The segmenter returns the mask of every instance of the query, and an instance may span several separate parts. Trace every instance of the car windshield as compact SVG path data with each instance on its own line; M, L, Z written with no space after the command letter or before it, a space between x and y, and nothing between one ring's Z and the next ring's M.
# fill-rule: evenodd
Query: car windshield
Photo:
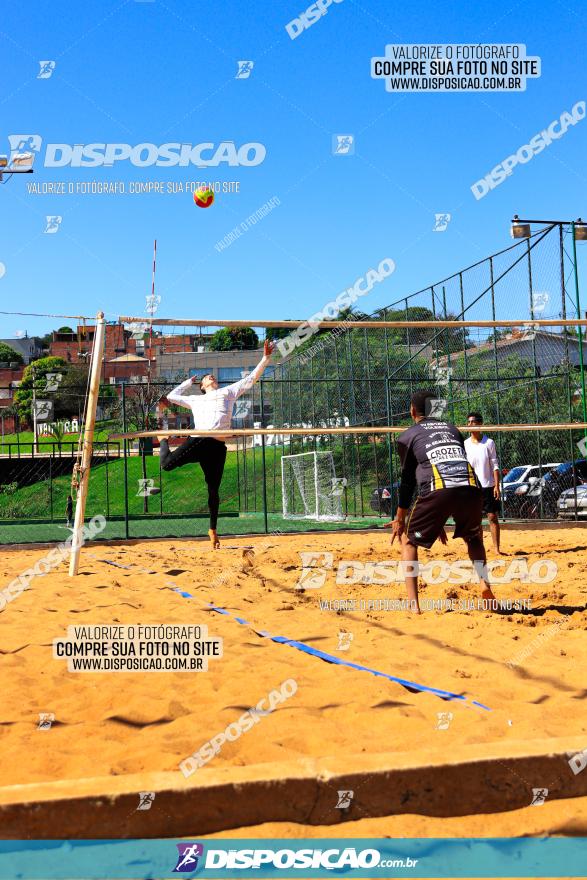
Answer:
M521 479L523 475L526 470L526 468L522 466L518 466L509 471L507 475L504 478L503 482L508 483L515 482Z

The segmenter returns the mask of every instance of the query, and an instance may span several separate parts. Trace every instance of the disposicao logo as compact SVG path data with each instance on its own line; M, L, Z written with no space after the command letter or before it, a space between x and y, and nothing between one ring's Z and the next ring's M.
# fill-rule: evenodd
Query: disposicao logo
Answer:
M168 143L161 145L142 143L135 145L117 143L65 144L46 144L43 165L50 168L71 167L112 167L116 162L129 161L134 167L147 167L151 166L166 167L194 165L198 167L216 167L223 164L231 166L257 166L265 160L266 146L257 142L250 142L238 146L232 141L224 141L217 144L208 142L198 144L184 143ZM12 158L24 152L40 152L42 141L41 135L8 135Z
M177 843L178 856L176 865L172 872L190 873L196 870L198 866L198 860L202 857L204 849L202 844L190 843Z
M211 206L214 201L214 193L212 189L208 187L201 187L194 192L193 197L195 203L198 207L207 208Z

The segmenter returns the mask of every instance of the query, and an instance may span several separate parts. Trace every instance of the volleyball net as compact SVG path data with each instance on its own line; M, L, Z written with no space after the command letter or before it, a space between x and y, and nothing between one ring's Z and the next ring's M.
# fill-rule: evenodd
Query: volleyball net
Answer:
M222 387L244 378L261 359L264 339L273 339L278 348L262 379L236 401L221 494L221 529L224 533L290 529L356 527L377 523L395 511L400 468L394 436L410 423L409 403L414 391L431 390L437 402L436 416L464 427L469 412L480 412L496 443L504 484L504 516L513 519L581 519L587 453L585 375L587 323L581 310L575 261L563 228L551 227L429 287L369 313L367 294L333 318L332 300L312 316L279 321L161 318L152 306L148 314L116 316L106 324L85 519L100 513L109 521L104 537L141 537L204 534L207 528L206 488L199 466L193 463L170 473L161 471L156 433L192 431L190 409L169 404L165 395L187 378L213 373ZM50 369L38 368L32 380L21 382L17 418L5 419L1 460L4 470L0 495L0 540L54 540L64 536L65 507L78 445L74 422L81 428L95 328L90 321L55 334L51 354L62 359ZM37 441L32 438L34 402L53 401L53 411L36 419ZM324 483L337 493L316 504L316 484L325 494ZM62 374L60 389L49 391L51 372ZM563 468L558 480L543 480L556 468ZM562 494L571 490L566 509L558 505ZM313 501L304 482L312 473ZM316 478L316 460L323 462Z

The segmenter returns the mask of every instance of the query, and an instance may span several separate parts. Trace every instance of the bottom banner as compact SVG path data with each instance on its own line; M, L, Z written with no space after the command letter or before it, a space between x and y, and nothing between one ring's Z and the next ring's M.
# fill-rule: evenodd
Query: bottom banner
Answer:
M322 839L114 840L58 840L0 841L0 880L119 880L134 880L138 878L172 878L181 875L197 878L319 878L342 874L346 878L446 878L585 877L587 864L587 838L520 838L392 839L387 838L343 839Z

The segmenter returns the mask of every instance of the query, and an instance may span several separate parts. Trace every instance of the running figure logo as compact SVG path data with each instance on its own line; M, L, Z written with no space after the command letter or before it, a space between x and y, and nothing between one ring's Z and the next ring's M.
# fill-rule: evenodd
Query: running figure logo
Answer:
M546 788L532 788L533 798L531 802L530 806L539 805L544 805L545 801L548 796L549 790Z
M37 422L47 422L53 420L54 408L53 401L41 400L36 400L33 405L33 412Z
M449 712L440 712L436 714L438 719L436 729L443 730L448 729L453 718L453 713Z
M436 213L435 216L435 224L432 231L437 232L443 232L446 230L451 219L451 214L447 213Z
M139 803L136 809L137 811L150 810L156 796L155 792L139 792Z
M348 632L344 630L340 630L338 633L338 644L337 648L341 651L345 651L350 649L351 643L354 637L352 632Z
M56 215L50 216L46 216L46 227L44 231L45 234L54 234L58 232L62 221L62 216Z
M344 494L344 490L347 485L347 478L343 477L331 477L332 485L332 490L330 494L333 497L339 497Z
M448 401L443 399L438 399L428 398L425 402L426 415L428 418L439 419L443 418L448 406Z
M332 142L332 155L354 155L355 147L354 135L333 135Z
M47 730L51 729L52 724L55 720L55 713L39 713L39 719L38 730Z
M252 404L250 400L246 400L242 398L238 398L236 402L233 412L233 420L241 420L246 418L251 412Z
M160 494L156 486L155 488L155 482L154 478L138 478L139 488L136 497L148 497L154 494Z
M338 801L335 808L338 809L347 809L349 808L354 797L354 791L350 790L346 791L342 790L337 792L338 796Z
M40 71L37 75L37 79L46 79L51 77L54 71L56 66L56 62L52 60L47 60L45 61L39 61Z
M148 314L153 315L157 312L159 305L161 301L161 295L150 294L146 296L146 310Z
M248 61L244 60L237 62L238 68L235 78L245 79L249 78L251 73L254 66L254 61Z
M440 386L448 386L453 372L453 367L447 367L435 364L430 365L431 378L435 380L436 384Z
M15 134L8 135L8 139L11 153L9 163L11 164L16 157L23 153L36 153L40 151L42 143L42 139L40 135L36 134Z
M302 570L296 585L296 589L317 589L323 586L327 577L327 570L331 570L333 566L333 554L330 552L300 552L302 566Z
M172 872L190 873L196 870L199 858L203 855L203 845L192 843L180 843L176 845L179 853L176 865Z
M58 390L63 378L63 373L46 373L45 377L46 383L45 390L53 392Z

